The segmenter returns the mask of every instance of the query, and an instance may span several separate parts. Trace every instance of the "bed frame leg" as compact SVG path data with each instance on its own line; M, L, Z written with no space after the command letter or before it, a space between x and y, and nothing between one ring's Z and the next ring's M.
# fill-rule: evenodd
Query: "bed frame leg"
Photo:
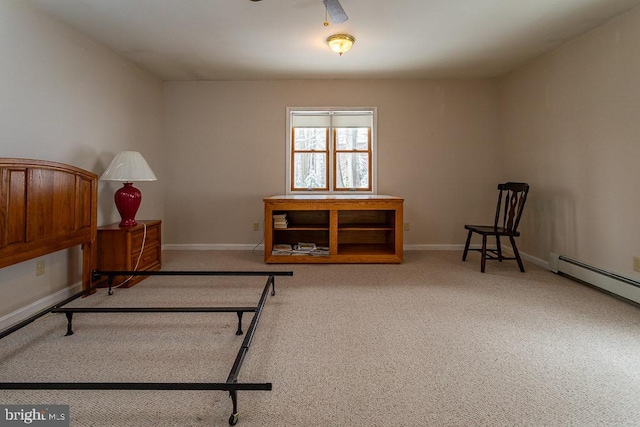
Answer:
M237 311L238 321L238 328L236 332L236 335L243 335L242 326L242 322L243 312L241 311Z
M235 390L231 390L229 391L232 402L233 408L232 413L229 419L229 425L234 426L238 421L239 413L238 415L237 404L237 391Z
M67 318L68 323L67 324L67 334L66 332L65 336L70 336L74 334L73 330L72 329L72 324L73 312L66 312L65 314Z
M113 295L112 287L114 279L115 276L111 275L110 275L108 279L108 295Z

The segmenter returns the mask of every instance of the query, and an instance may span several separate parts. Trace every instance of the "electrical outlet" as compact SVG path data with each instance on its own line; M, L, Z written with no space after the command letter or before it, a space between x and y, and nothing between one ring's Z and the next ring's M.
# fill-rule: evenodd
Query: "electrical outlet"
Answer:
M410 224L409 222L405 222L404 225L404 231L410 231Z
M259 222L254 222L253 225L253 231L258 231L260 230L260 226Z
M634 256L633 259L633 270L637 272L640 272L640 257Z
M45 274L45 261L43 260L41 260L36 262L36 276L40 276Z

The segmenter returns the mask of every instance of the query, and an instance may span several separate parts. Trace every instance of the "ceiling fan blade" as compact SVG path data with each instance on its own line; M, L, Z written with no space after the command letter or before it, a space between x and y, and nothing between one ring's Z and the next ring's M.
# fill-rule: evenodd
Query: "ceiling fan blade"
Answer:
M323 0L323 4L324 4L333 23L343 23L348 20L348 16L346 14L339 1L340 0Z

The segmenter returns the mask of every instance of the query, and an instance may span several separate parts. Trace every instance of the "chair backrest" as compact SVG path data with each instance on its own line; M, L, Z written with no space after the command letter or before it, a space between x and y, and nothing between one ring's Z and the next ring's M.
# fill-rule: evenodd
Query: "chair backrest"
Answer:
M529 189L528 183L508 182L498 185L499 194L498 199L494 224L495 227L502 227L511 232L516 232L519 224ZM504 199L504 207L501 206Z

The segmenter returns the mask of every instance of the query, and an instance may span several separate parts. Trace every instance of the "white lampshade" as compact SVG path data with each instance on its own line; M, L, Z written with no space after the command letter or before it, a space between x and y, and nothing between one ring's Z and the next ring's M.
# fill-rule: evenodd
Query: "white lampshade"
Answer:
M125 182L144 181L153 181L157 180L156 176L140 153L135 151L122 151L117 154L109 166L101 176L100 180Z

